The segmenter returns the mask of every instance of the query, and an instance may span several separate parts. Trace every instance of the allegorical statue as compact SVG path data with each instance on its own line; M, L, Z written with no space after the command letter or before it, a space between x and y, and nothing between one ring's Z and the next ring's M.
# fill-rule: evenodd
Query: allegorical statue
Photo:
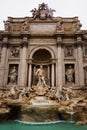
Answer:
M10 72L9 76L10 80L10 83L15 84L17 83L17 70L16 66L13 66L13 67Z
M53 15L53 12L55 12L55 10L50 8L48 8L48 5L44 3L41 4L40 3L38 9L35 8L31 10L34 21L37 17L38 18L41 20L46 20L48 18L52 19Z
M10 28L9 21L4 21L3 20L4 24L5 31L9 31Z
M28 31L29 27L28 22L26 20L23 24L23 31Z
M37 69L35 73L36 77L37 75L38 81L37 86L38 86L41 87L39 86L43 87L48 86L46 84L45 77L45 73L42 65L41 64L40 68Z
M73 79L74 80L73 78L74 70L71 65L70 65L66 72L66 77L67 83L74 83Z

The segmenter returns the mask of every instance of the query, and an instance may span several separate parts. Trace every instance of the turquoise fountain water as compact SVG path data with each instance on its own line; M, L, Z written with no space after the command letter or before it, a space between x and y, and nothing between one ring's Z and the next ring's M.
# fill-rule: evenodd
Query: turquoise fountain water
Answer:
M14 121L12 122L0 123L0 130L69 130L67 129L72 130L87 130L87 125L77 125L73 123L65 122L61 122L57 123L56 121L56 123L44 124L32 124L34 123L30 124L28 122L28 124L21 122L23 123L20 122Z

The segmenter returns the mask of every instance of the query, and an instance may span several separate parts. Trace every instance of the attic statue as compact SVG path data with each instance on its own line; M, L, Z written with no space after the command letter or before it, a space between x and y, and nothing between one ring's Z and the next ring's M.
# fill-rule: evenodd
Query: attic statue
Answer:
M3 20L4 24L5 31L9 31L10 30L10 26L9 21L4 21Z
M55 10L50 8L48 8L48 5L44 3L41 4L40 3L38 9L35 8L31 10L33 19L36 20L34 19L38 18L42 20L46 20L48 18L52 19L53 15L53 12L55 12Z

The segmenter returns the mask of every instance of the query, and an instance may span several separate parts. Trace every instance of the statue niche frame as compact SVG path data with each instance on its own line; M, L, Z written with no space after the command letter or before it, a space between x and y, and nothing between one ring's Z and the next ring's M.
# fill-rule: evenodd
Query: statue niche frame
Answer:
M70 85L75 84L75 65L73 64L65 64L65 84L69 84Z
M18 64L9 64L8 79L8 85L12 84L13 85L18 83Z

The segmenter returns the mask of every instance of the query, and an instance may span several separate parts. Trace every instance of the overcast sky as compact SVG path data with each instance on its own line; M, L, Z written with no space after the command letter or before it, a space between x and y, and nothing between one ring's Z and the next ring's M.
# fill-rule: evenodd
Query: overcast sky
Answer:
M54 16L69 17L73 17L78 16L80 21L81 21L82 25L82 29L86 29L87 31L87 0L0 0L0 30L3 30L4 28L4 26L3 21L8 19L6 18L9 17L23 17L30 16L28 17L32 16L30 10L36 7L37 8L39 3L40 5L43 2L47 4L48 4L49 8L55 9L56 11L55 13L54 11Z

